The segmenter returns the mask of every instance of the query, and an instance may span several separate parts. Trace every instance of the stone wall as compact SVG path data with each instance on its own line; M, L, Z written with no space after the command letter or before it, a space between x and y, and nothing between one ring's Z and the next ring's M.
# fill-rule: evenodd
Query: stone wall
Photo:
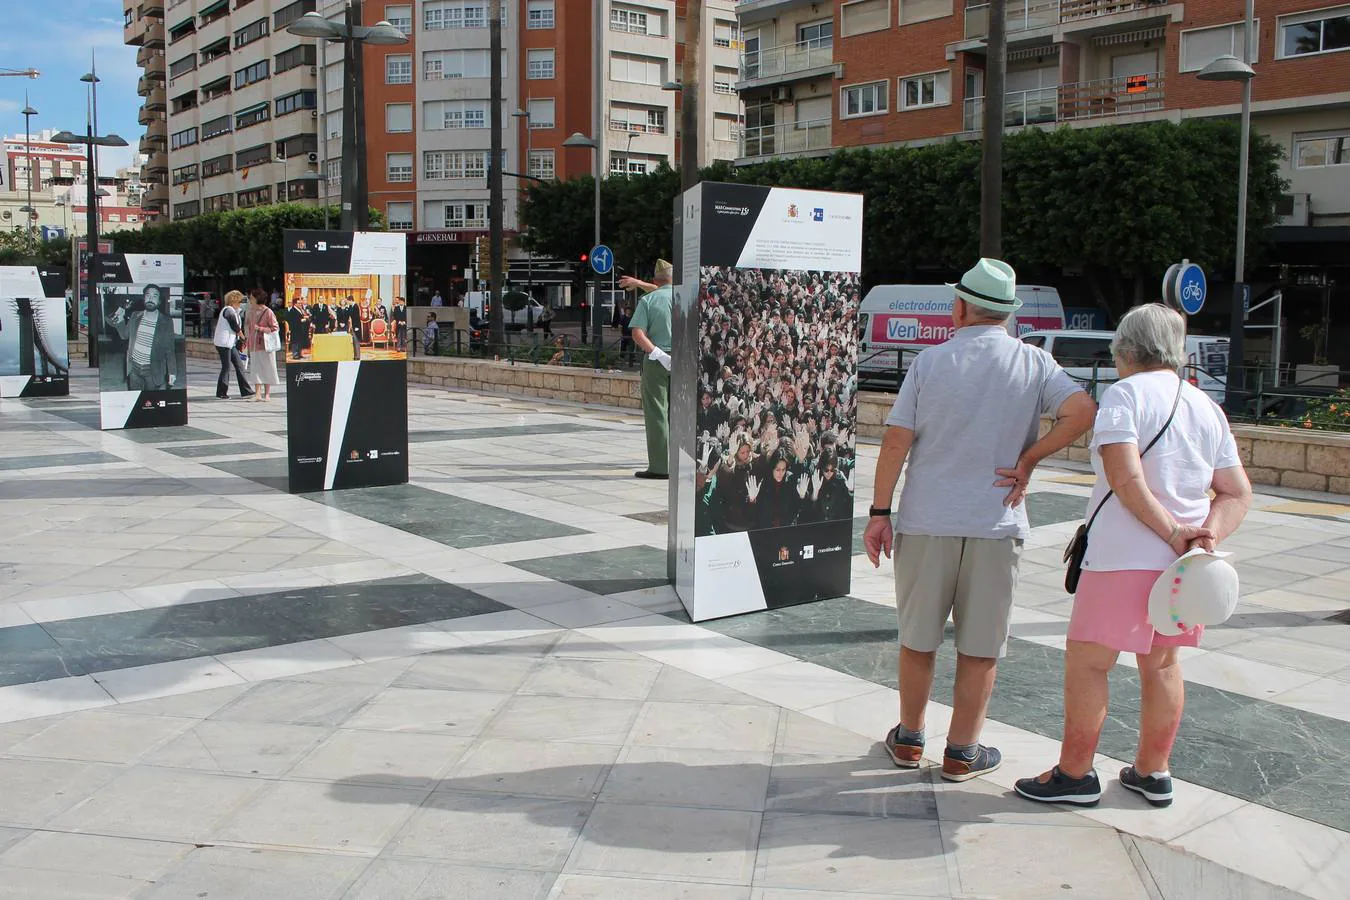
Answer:
M548 398L635 409L640 407L640 383L637 375L624 372L597 372L582 368L510 363L473 359L438 357L413 357L408 360L410 382L524 396Z

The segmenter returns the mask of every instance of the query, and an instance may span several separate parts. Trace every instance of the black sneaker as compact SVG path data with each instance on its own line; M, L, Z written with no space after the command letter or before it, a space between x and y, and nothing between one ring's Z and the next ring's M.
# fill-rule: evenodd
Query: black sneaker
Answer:
M900 727L899 724L887 733L884 742L887 750L895 766L902 768L919 768L924 748L924 740L901 739L897 737Z
M1079 778L1069 777L1056 766L1051 771L1049 779L1043 782L1037 777L1019 779L1015 782L1014 789L1020 795L1031 800L1053 803L1066 803L1085 806L1097 806L1102 794L1101 786L1095 770L1091 770L1085 775Z
M668 474L664 473L656 473L649 470L642 470L634 473L635 477L640 479L663 480L668 480Z
M997 749L979 744L972 758L951 755L950 750L944 752L941 777L946 780L956 782L963 782L994 771L1000 767L1002 754Z
M1132 765L1122 768L1119 777L1120 784L1128 789L1140 794L1154 807L1169 807L1173 800L1173 787L1170 775L1159 777L1140 775Z

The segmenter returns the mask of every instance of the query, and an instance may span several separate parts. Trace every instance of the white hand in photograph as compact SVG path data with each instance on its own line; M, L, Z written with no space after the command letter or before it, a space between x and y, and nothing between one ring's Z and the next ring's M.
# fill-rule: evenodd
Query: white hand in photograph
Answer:
M716 431L717 436L724 444L730 438L730 427L728 423L724 422L719 425Z
M800 499L805 500L809 486L809 479L807 475L804 474L798 478L797 491Z
M820 494L821 488L823 484L823 478L820 471L812 472L811 479L812 495L813 499L818 499Z
M752 476L747 478L746 485L749 502L753 503L757 500L761 487L761 483L759 479Z
M846 483L847 489L851 495L854 491L854 472L850 471L847 476Z

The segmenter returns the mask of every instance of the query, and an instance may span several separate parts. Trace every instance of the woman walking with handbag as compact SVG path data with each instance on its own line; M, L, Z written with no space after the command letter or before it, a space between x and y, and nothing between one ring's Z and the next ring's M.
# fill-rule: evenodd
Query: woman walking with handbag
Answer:
M270 307L268 295L261 289L255 288L251 293L253 304L245 315L245 329L247 337L247 350L249 357L249 376L261 401L271 400L271 388L279 383L275 354L281 347L279 322Z
M217 399L227 399L230 373L233 367L241 398L254 397L254 391L249 388L247 376L237 345L245 336L240 307L244 295L235 289L226 294L213 332L213 342L219 356L221 365L216 394Z
M1064 684L1065 725L1059 763L1046 773L1016 782L1015 791L1031 800L1095 806L1102 789L1092 764L1108 707L1108 674L1122 651L1136 654L1141 688L1140 735L1134 762L1120 771L1120 783L1156 806L1171 805L1172 785L1168 764L1183 710L1184 690L1177 648L1198 646L1204 625L1180 626L1168 634L1158 633L1149 611L1150 596L1161 575L1192 549L1211 551L1239 527L1251 503L1251 488L1225 415L1206 394L1177 375L1185 362L1185 321L1179 313L1158 303L1133 308L1121 321L1111 347L1121 379L1103 394L1092 437L1092 464L1097 479L1087 508L1094 512L1065 555L1071 566L1065 587L1076 592L1068 629Z

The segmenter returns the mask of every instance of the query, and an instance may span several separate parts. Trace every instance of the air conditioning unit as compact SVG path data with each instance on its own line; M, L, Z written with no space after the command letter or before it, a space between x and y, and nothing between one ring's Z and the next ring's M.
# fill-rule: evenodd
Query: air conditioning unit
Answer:
M793 98L793 92L791 86L779 86L774 89L772 93L772 98L774 102L790 102Z
M1277 213L1280 217L1279 225L1305 227L1311 225L1311 202L1309 193L1297 193L1288 195L1281 195L1277 203Z
M309 69L310 75L317 75L317 66L312 65Z
M318 118L318 114L316 110L311 110L311 117L312 119L316 119Z
M317 152L309 152L307 155L308 162L311 164L317 163L319 158Z

